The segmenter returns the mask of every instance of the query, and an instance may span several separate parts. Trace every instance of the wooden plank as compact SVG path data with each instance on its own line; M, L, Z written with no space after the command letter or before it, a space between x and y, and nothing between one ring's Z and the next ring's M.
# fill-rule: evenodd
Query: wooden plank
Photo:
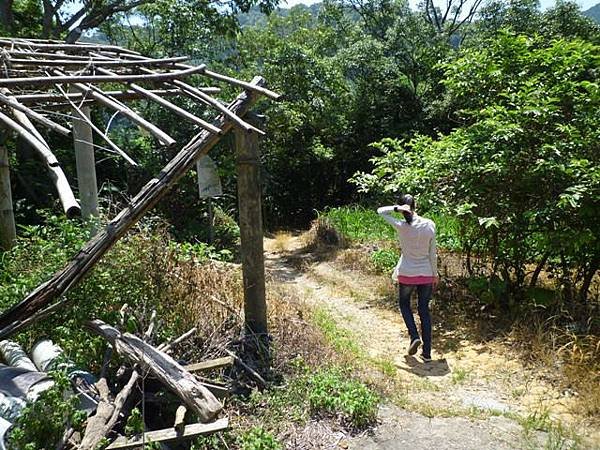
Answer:
M149 181L119 214L107 224L105 228L84 245L65 267L57 272L53 276L30 293L20 302L2 313L0 317L0 339L3 339L32 324L44 316L61 308L67 303L68 299L64 298L53 304L85 277L102 257L131 227L135 225L146 212L156 205L188 170L195 166L197 160L219 142L221 136L202 130L164 167L156 177ZM257 100L252 92L243 92L228 107L242 117ZM234 126L225 116L219 116L214 124L225 132ZM264 80L260 77L255 77L253 84L263 84Z
M195 372L206 371L220 368L233 365L234 360L235 359L231 356L224 357L205 361L184 366L185 369L190 372Z
M206 424L197 423L185 426L182 432L178 432L175 428L171 428L160 430L147 432L140 436L129 438L122 436L113 441L107 448L107 450L120 449L130 449L138 447L146 443L151 442L166 443L176 441L183 439L188 439L202 435L210 434L228 429L229 425L227 418L222 418L212 423Z

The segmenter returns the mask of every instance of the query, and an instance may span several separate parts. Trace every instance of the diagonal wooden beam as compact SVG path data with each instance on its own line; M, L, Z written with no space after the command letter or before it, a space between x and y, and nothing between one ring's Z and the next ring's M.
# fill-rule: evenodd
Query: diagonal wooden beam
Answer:
M30 325L40 318L63 307L67 301L63 296L89 273L107 251L149 210L169 191L186 172L194 166L197 160L219 142L221 135L202 130L170 161L156 177L149 181L131 201L105 228L89 241L82 248L65 267L39 286L23 300L0 315L0 339L4 339ZM243 92L228 107L235 115L243 116L256 101L256 95L251 92ZM215 120L214 124L225 132L229 131L234 125L222 115ZM252 81L253 85L264 86L264 79L256 76ZM60 301L54 302L62 297Z

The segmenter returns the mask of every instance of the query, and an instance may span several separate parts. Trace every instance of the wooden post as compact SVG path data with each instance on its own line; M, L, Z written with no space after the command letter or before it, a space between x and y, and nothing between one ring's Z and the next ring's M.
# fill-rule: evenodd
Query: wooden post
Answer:
M265 295L265 280L263 246L262 210L260 172L260 158L257 133L235 129L235 140L238 178L237 176L242 267L243 274L245 323L246 331L266 338L267 332L267 309Z
M0 248L4 250L9 250L14 244L16 236L16 231L12 201L8 152L1 141L0 143Z
M96 174L92 129L90 125L82 120L76 118L73 122L73 130L74 144L80 201L81 205L82 215L86 219L92 216L98 216L98 196ZM86 106L80 108L89 119L90 116L90 108ZM77 118L77 113L73 115Z

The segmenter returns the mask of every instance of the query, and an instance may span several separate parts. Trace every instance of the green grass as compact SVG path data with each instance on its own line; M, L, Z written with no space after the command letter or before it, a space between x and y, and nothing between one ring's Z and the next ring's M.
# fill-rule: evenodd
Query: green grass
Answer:
M321 215L329 220L336 230L344 236L347 240L364 243L378 241L396 241L396 231L385 220L378 215L375 208L370 209L357 205L347 206L327 209ZM459 221L456 217L424 212L423 216L432 219L436 225L438 246L452 251L460 249L459 232Z
M362 351L359 346L355 341L352 335L349 331L338 326L338 325L328 310L322 307L317 307L313 312L312 319L322 332L327 340L337 352L344 353L350 353L356 356L362 355Z

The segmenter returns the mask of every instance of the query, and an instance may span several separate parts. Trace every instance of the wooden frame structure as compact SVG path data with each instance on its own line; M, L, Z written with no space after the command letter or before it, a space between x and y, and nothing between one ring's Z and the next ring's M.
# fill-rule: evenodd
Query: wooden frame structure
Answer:
M80 195L89 197L83 215L95 214L95 175L92 134L103 140L107 146L131 164L136 164L133 158L117 145L90 118L88 106L99 104L125 117L156 138L160 145L170 147L177 145L176 140L124 103L135 98L154 102L195 125L199 130L154 179L149 181L122 211L94 236L66 266L32 292L22 301L0 315L0 340L5 338L55 311L68 301L63 295L84 277L110 248L151 208L159 201L178 180L232 128L236 130L238 150L238 171L241 181L239 194L242 222L242 246L244 265L244 285L248 287L245 300L250 307L247 328L258 333L266 333L266 308L264 296L264 266L262 258L262 227L260 220L260 191L248 193L241 190L259 186L257 136L265 134L243 118L260 95L277 100L279 95L265 87L265 81L259 76L247 82L210 71L204 65L194 66L186 63L186 57L156 59L145 57L136 52L115 46L88 44L67 44L63 42L0 38L0 126L17 134L35 149L51 174L65 213L70 216L78 215L81 209L59 164L46 141L36 127L40 126L54 132L73 137L78 159L78 178ZM241 88L242 92L232 102L224 103L213 95L220 90L213 86L194 86L187 79L192 75L202 76L204 80L226 83ZM172 96L185 96L214 112L216 116L213 120L197 116L166 99ZM61 109L71 111L70 117L76 125L70 127L61 119L54 119L52 112ZM113 85L110 89L102 89L106 84Z

